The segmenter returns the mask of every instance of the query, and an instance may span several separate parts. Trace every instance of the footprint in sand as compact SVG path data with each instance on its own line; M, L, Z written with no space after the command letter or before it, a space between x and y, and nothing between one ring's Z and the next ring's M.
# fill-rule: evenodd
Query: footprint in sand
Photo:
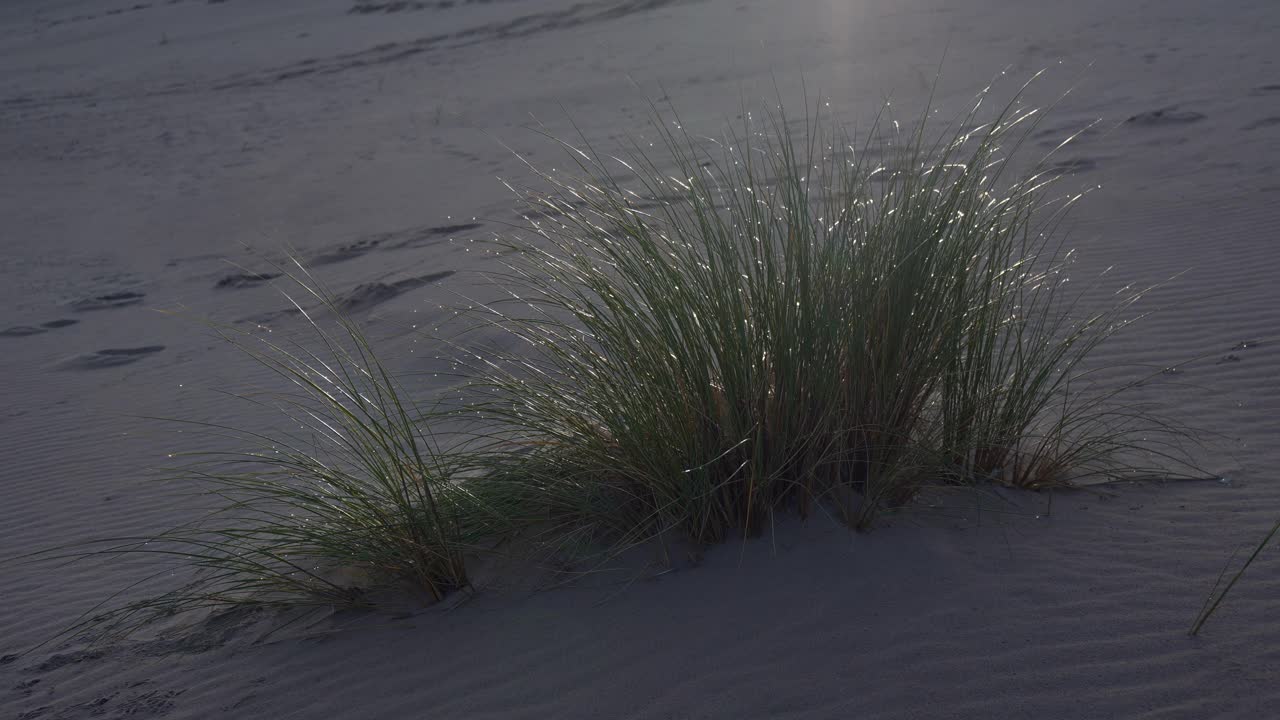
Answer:
M1179 111L1176 105L1130 116L1125 122L1126 124L1143 127L1159 127L1183 125L1194 123L1206 119L1206 115L1192 111Z
M42 333L47 331L45 329L31 326L16 326L0 331L0 337L23 337Z
M142 359L147 356L163 351L166 347L162 345L154 345L131 348L115 348L105 349L75 357L63 363L61 368L72 370L90 370L114 367L133 363Z
M359 285L349 292L339 297L335 302L337 309L348 312L366 309L387 301L402 293L452 276L455 271L443 271L390 283L374 282Z
M120 291L76 300L70 304L73 309L79 312L119 308L139 303L145 298L145 293L129 291Z
M379 282L364 283L334 298L334 307L341 312L348 313L365 310L392 299L403 293L438 281L454 275L456 271L442 271L389 283ZM239 319L237 323L250 323L264 326L286 317L300 315L302 311L297 308L289 308L281 310L268 312ZM309 312L318 308L308 308Z
M37 665L29 666L24 669L27 673L47 673L71 665L77 665L84 662L98 660L106 655L105 651L96 649L78 650L65 653L56 653Z
M363 238L356 241L324 252L311 258L311 265L326 265L353 259L375 249L380 245L382 240L380 235L367 238Z
M463 233L483 227L482 223L474 222L443 225L409 230L394 234L395 243L391 247L402 248L421 244L434 239L450 235Z
M22 337L44 333L51 329L56 329L76 324L79 321L70 319L59 319L43 323L38 326L19 326L11 327L0 332L0 337Z
M283 318L300 315L301 311L296 308L287 308L282 310L265 312L242 318L236 321L238 323L248 323L260 326L265 326Z
M1273 126L1280 125L1280 116L1272 116L1270 117L1262 118L1242 127L1242 130L1246 131L1250 131Z
M1077 141L1097 136L1101 133L1094 123L1071 122L1036 131L1032 136L1042 147L1054 147L1072 138Z
M377 249L400 249L420 245L437 238L469 231L482 227L482 223L471 222L464 223L412 228L404 230L380 233L366 236L349 243L324 251L310 259L311 265L325 265L351 260Z
M177 267L181 265L221 259L225 256L218 254L212 253L210 254L204 254L187 256L171 259L166 263L166 267Z
M397 0L392 2L371 2L366 0L357 3L348 10L348 14L389 14L404 11L416 11L434 7L442 9L452 7L453 3L441 2L430 3L418 1Z
M264 282L280 277L281 273L238 273L222 277L217 282L215 287L221 289L239 289L243 288L254 287Z
M1045 169L1045 173L1051 175L1065 175L1086 172L1096 169L1098 164L1095 159L1084 157L1063 160L1055 163Z

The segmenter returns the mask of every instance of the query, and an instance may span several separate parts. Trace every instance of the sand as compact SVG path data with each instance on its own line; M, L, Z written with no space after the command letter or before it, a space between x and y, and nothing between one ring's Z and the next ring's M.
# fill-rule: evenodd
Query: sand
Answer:
M1181 276L1149 298L1157 313L1115 340L1102 356L1117 379L1164 366L1178 371L1142 398L1215 433L1202 461L1223 482L1145 483L1048 496L1012 494L1009 507L912 514L862 536L821 521L784 524L770 538L718 547L674 570L537 593L484 587L469 603L376 616L322 614L271 634L272 618L248 612L213 618L180 635L157 629L123 642L61 641L25 652L152 568L147 562L0 565L0 717L886 718L1267 718L1280 708L1280 547L1266 551L1198 638L1185 633L1228 555L1261 536L1280 513L1280 293L1274 281L1280 268L1280 65L1280 6L1273 2L1149 2L632 0L355 3L350 0L209 1L11 0L0 6L0 555L8 557L66 543L159 530L194 516L192 500L150 478L169 455L200 443L141 416L185 417L268 429L275 420L216 393L266 378L190 318L264 324L283 334L297 328L262 259L295 247L406 371L423 351L399 330L438 319L438 308L490 262L469 243L517 217L499 177L519 181L527 175L505 144L554 167L561 158L524 128L536 118L557 134L572 132L567 115L595 142L643 131L643 97L670 97L688 127L712 133L748 98L810 95L858 122L889 97L906 118L918 111L947 49L936 107L952 114L1005 67L1013 83L1046 66L1053 71L1031 94L1047 102L1074 84L1037 139L1042 145L1101 120L1059 159L1067 182L1096 187L1070 225L1081 284L1115 266L1094 292ZM427 396L441 388L426 378L413 388Z

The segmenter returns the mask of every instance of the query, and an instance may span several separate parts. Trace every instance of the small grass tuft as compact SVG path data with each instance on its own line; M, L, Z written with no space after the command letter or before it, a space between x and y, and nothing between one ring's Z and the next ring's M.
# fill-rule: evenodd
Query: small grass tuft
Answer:
M287 275L317 309L309 310L290 298L310 324L313 343L275 342L274 337L216 325L216 331L280 379L283 390L237 395L246 402L275 408L292 430L261 434L204 422L179 421L229 449L186 454L189 463L171 472L173 480L188 482L220 507L200 520L150 537L107 539L73 558L148 554L168 555L197 571L192 582L158 597L107 609L99 608L82 626L132 629L154 616L240 605L319 605L349 607L373 606L373 593L386 586L415 592L431 602L467 585L465 517L479 517L466 487L453 481L462 456L442 451L428 429L433 412L418 409L382 364L359 327L339 311L334 299L299 264L297 273Z

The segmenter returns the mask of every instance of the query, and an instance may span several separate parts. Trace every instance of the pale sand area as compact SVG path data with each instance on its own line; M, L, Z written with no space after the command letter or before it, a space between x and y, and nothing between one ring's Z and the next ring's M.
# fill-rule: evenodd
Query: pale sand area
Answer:
M557 133L571 133L566 112L594 142L643 131L643 97L669 95L689 127L713 134L748 98L800 99L799 78L851 120L865 120L888 95L907 118L918 111L947 48L937 107L953 114L1006 65L1015 84L1045 66L1055 71L1031 93L1046 101L1076 82L1036 140L1047 144L1098 118L1102 122L1062 156L1074 184L1099 186L1072 219L1081 281L1116 266L1099 290L1182 275L1147 304L1162 309L1104 350L1105 363L1181 367L1175 383L1150 387L1146 398L1216 434L1204 465L1230 482L1133 485L1053 496L1015 496L1014 514L955 510L943 519L918 513L861 536L818 522L708 551L701 564L641 580L533 593L484 588L470 603L394 616L314 618L264 639L270 618L223 617L176 636L152 634L91 647L75 640L20 654L149 570L144 562L0 566L0 717L736 718L1263 718L1280 716L1280 547L1266 551L1199 638L1184 633L1230 552L1259 538L1280 512L1280 253L1280 3L1155 2L624 0L410 3L398 13L350 14L351 0L92 2L11 0L0 6L0 555L164 528L193 517L193 503L144 479L168 454L199 443L136 416L184 417L264 428L274 421L216 393L265 378L195 323L155 312L172 307L227 321L268 316L286 304L268 284L219 282L237 272L223 257L262 270L249 252L295 246L338 293L382 281L392 292L361 291L354 309L402 371L418 367L401 327L438 320L437 306L489 265L467 242L514 220L513 201L498 179L526 176L503 142L553 166L562 159L523 127L535 116ZM269 322L286 333L297 323L280 315ZM415 380L424 397L440 388Z

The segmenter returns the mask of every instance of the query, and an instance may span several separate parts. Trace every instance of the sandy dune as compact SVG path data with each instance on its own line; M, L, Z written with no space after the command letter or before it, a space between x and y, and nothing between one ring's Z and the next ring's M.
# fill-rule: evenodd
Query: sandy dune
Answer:
M378 3L349 0L9 0L0 17L0 556L171 526L200 511L179 490L148 479L168 455L198 442L141 416L187 417L263 428L273 420L214 392L267 380L259 370L192 321L157 310L296 329L262 259L294 246L407 371L420 362L402 328L428 321L489 262L469 244L517 218L502 179L527 177L504 143L552 167L561 158L525 127L537 118L554 133L572 133L566 114L596 143L644 131L644 96L674 101L686 126L714 133L748 99L778 95L787 103L823 96L849 121L864 121L887 96L906 118L919 111L947 47L936 107L952 114L1005 67L1011 85L1048 66L1032 97L1047 103L1075 84L1035 140L1045 147L1101 119L1057 160L1067 182L1097 187L1073 218L1081 284L1115 266L1093 293L1181 276L1149 297L1155 313L1104 350L1115 376L1173 368L1144 398L1214 433L1203 463L1226 481L1118 486L1105 491L1011 496L1009 507L917 513L857 537L821 521L780 527L773 538L715 548L689 567L633 582L630 575L538 594L491 588L457 608L416 609L397 617L316 616L272 635L273 618L246 612L217 617L184 634L150 633L123 643L34 645L151 569L146 562L0 565L0 716L19 718L141 717L1058 718L1280 718L1280 547L1265 553L1199 638L1184 634L1212 582L1235 547L1257 540L1280 512L1280 252L1280 6L1271 0L1041 3L1010 0L470 0Z

